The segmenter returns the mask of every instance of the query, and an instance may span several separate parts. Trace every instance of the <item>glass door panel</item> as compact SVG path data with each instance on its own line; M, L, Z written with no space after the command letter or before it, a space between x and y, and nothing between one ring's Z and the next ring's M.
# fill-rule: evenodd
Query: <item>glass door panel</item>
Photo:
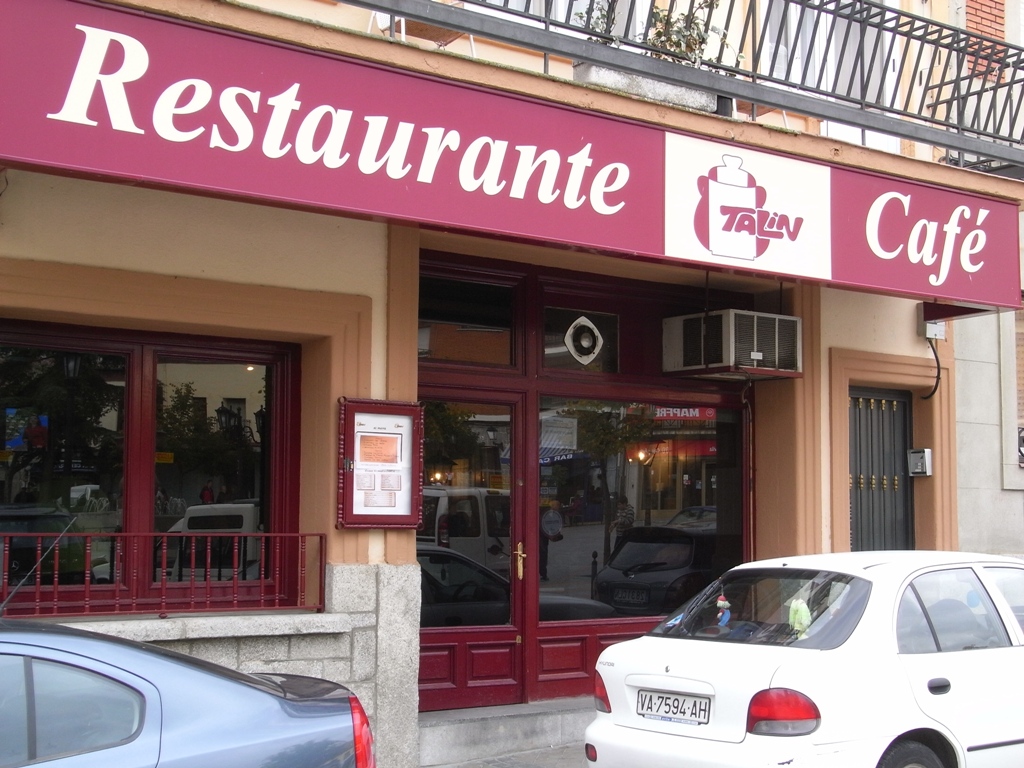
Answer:
M657 615L667 613L705 586L713 577L742 560L742 487L739 411L716 408L694 408L635 403L543 397L541 403L539 436L540 488L539 600L541 621Z
M417 536L417 553L423 571L421 627L507 625L511 623L510 567L517 569L522 558L514 556L510 545L511 505L509 474L511 408L503 405L429 401L425 405L423 524Z

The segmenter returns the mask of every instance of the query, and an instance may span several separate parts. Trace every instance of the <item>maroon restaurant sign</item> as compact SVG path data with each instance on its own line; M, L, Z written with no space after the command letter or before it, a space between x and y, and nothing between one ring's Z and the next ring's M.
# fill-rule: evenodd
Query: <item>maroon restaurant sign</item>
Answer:
M0 0L0 164L292 206L426 224L759 274L777 275L975 306L1020 306L1017 205L1009 202L742 148L533 100L80 0Z

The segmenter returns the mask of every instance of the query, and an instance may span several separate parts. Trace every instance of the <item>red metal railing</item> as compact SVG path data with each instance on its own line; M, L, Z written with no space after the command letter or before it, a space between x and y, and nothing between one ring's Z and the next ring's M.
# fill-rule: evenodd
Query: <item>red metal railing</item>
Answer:
M116 533L59 535L55 534L0 533L0 604L8 600L3 616L54 616L191 613L213 611L280 610L324 610L325 535L321 534L210 534L151 533L145 534Z

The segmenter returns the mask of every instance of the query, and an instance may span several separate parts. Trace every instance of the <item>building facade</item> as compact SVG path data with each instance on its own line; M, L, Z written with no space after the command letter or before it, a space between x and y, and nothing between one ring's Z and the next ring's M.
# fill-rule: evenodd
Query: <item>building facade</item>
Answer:
M843 142L750 120L666 105L530 71L523 53L502 68L477 55L492 44L464 35L446 44L467 57L384 38L377 14L318 0L226 2L3 0L0 140L0 386L5 431L2 520L75 522L52 560L42 554L60 528L30 527L20 554L7 526L6 597L42 555L42 565L7 604L7 615L49 617L177 648L245 670L271 668L329 677L353 686L372 717L381 765L417 766L417 712L588 695L593 664L605 644L636 635L726 567L751 558L842 549L996 547L965 524L968 363L995 350L962 314L1020 307L1019 182ZM356 469L341 417L350 403L420 404L424 430L414 492L391 476ZM385 509L382 525L351 525L356 498L366 514ZM366 466L391 462L381 441Z

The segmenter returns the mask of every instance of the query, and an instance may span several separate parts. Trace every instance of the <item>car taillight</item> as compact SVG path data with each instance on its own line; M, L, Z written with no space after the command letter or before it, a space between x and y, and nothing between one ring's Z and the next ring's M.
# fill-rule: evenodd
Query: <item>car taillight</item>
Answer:
M594 690L595 706L598 712L611 713L611 706L606 687L600 673L595 673L595 692Z
M366 714L357 697L352 696L350 702L353 725L355 764L356 768L376 768L373 737L369 721Z
M748 707L747 732L754 734L782 736L792 736L803 735L813 732L820 724L820 712L812 700L803 694L790 689L778 688L763 690L754 695Z
M448 519L446 514L439 517L437 525L437 542L439 546L445 547L449 547L449 542Z

